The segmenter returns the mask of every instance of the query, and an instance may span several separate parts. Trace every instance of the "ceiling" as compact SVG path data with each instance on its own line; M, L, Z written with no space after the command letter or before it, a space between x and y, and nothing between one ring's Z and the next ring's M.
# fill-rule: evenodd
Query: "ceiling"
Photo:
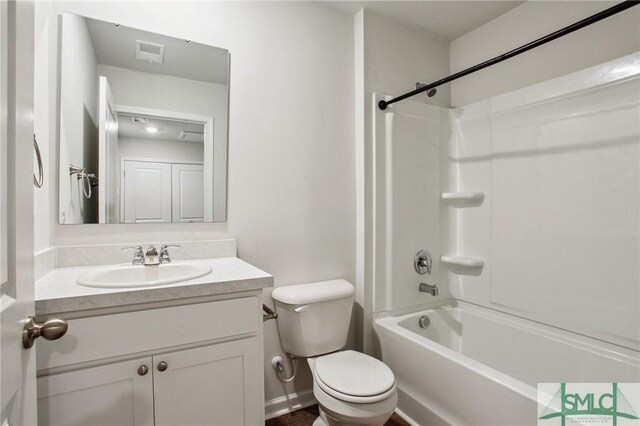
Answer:
M139 115L134 116L126 114L118 113L118 136L121 138L127 138L153 140L159 140L189 143L203 143L204 124L184 121L170 120L147 116ZM138 123L133 121L133 117L137 117L146 119L147 123ZM147 131L147 127L153 127L158 129L157 133L151 133ZM180 136L183 131L189 132L184 140L180 140Z
M137 71L171 76L224 85L228 85L229 55L228 50L192 42L187 43L185 40L161 35L101 21L85 18L96 55L98 63ZM147 61L136 59L136 40L165 45L164 60L162 64L151 64Z
M389 0L385 1L329 1L325 3L331 7L353 15L363 8L387 16L428 31L447 40L452 40L457 38L524 3L524 1L486 1L482 0L464 1L399 1Z

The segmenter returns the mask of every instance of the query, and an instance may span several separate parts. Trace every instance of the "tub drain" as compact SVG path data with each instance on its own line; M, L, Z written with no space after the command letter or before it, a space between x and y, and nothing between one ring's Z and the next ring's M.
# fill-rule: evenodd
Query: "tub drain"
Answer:
M418 324L420 328L427 328L430 324L430 318L426 315L421 315L418 319Z

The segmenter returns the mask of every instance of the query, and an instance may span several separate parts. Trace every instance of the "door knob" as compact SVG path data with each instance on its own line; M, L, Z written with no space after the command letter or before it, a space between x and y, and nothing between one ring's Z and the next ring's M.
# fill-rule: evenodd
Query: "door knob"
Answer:
M138 369L137 371L140 376L143 376L147 374L149 370L149 368L145 365L141 365Z
M158 370L162 372L166 370L168 368L168 364L166 362L162 361L158 363L157 368Z
M46 320L44 323L37 323L34 317L28 317L23 327L22 336L23 347L27 349L32 347L36 338L43 337L47 340L55 340L65 335L68 329L68 322L60 318L54 318Z

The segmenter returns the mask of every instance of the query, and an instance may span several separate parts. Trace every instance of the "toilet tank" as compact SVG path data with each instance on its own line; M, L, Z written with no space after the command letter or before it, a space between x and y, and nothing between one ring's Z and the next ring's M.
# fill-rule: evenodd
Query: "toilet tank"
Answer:
M300 357L312 357L336 351L343 348L346 344L348 335L355 290L354 286L345 279L334 280L279 287L273 290L272 296L275 301L278 316L277 320L281 342L285 351L292 355Z

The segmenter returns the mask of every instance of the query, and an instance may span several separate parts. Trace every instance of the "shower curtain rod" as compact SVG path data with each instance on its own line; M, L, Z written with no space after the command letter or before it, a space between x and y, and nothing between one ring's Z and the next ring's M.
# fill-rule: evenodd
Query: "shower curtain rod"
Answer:
M389 100L382 100L377 104L381 110L384 110L390 105L421 93L428 91L437 87L506 60L578 30L637 5L640 4L640 0L626 0L609 8L575 23L503 54L434 82L429 84L423 85L419 88Z

